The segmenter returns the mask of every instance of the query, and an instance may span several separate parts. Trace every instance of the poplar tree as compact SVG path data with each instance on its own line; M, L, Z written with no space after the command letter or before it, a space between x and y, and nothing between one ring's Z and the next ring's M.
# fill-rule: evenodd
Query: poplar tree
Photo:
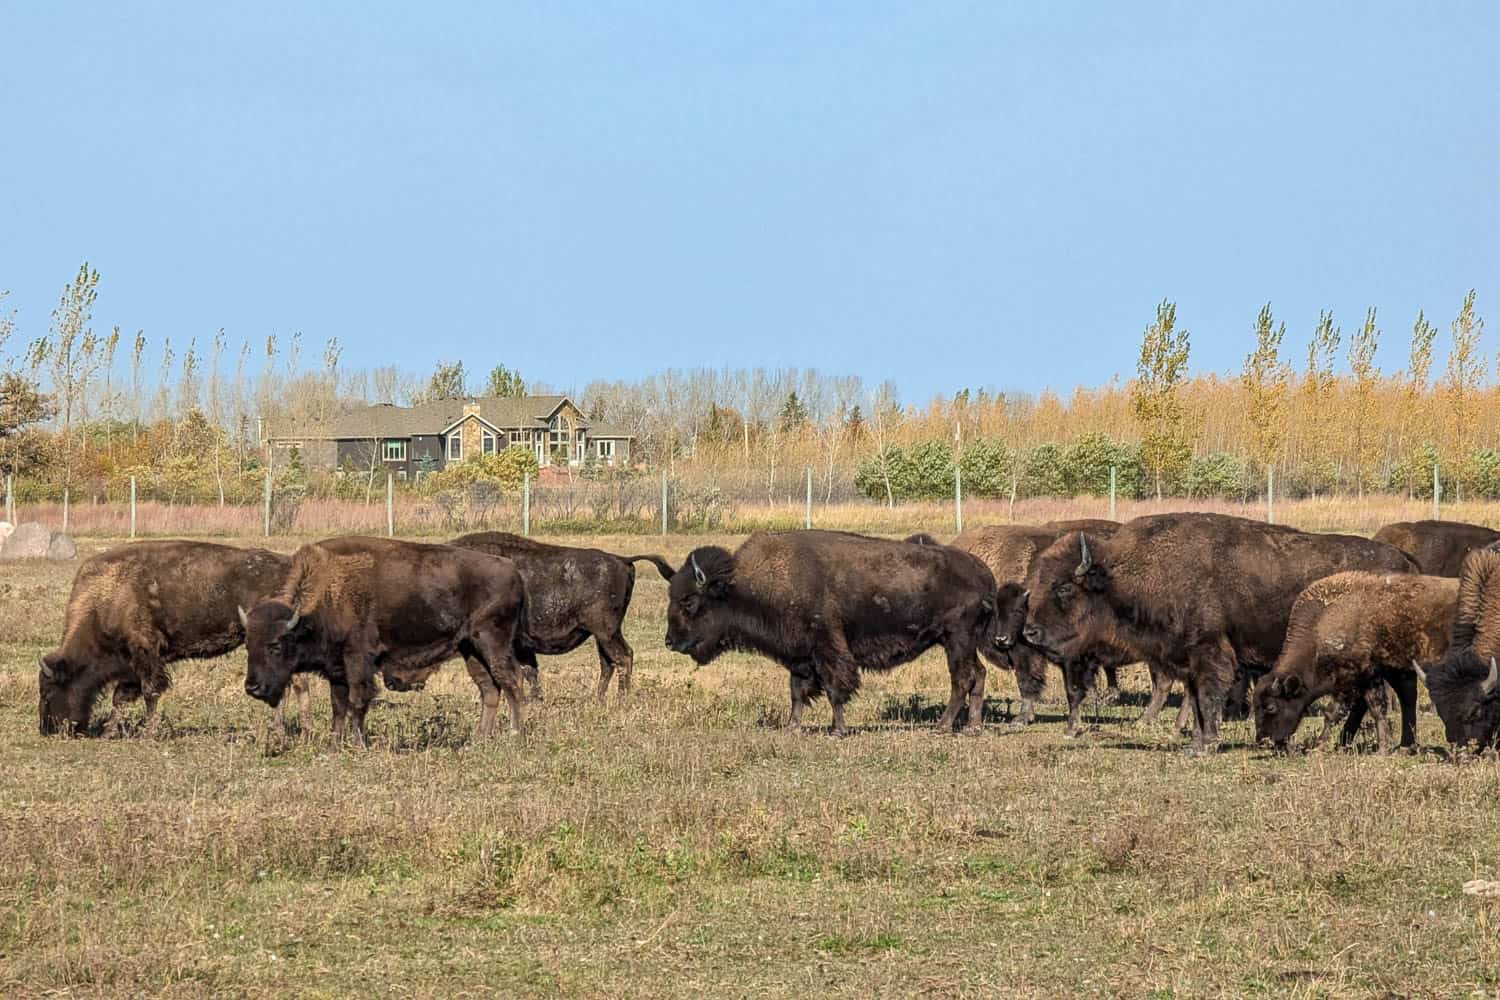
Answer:
M1181 383L1185 380L1190 351L1190 331L1176 329L1176 304L1164 299L1157 307L1155 321L1144 330L1135 381L1131 393L1132 408L1141 434L1141 462L1153 476L1157 500L1162 499L1164 478L1181 470L1191 459L1191 449L1187 437L1180 391Z
M1360 331L1352 336L1349 348L1349 365L1354 378L1353 432L1353 453L1357 494L1363 499L1365 481L1375 460L1377 437L1374 428L1374 393L1381 374L1375 360L1381 331L1377 324L1377 309L1373 306L1368 309L1366 318Z
M1255 324L1256 347L1246 358L1241 380L1247 396L1247 416L1250 427L1250 450L1253 460L1268 469L1276 459L1283 445L1285 434L1284 423L1286 398L1291 376L1290 368L1280 357L1280 347L1286 331L1285 323L1276 324L1269 301L1262 307Z

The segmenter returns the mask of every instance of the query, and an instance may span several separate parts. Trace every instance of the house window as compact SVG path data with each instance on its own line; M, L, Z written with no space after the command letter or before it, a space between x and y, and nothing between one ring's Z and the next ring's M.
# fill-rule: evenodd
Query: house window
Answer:
M403 440L388 440L383 441L383 457L385 461L405 461L407 456L407 443Z
M482 449L484 454L493 454L496 450L496 437L491 431L482 431Z
M448 459L454 461L461 460L462 456L462 437L460 433L456 432L448 438Z
M509 433L509 440L511 445L519 445L523 443L525 439L525 432L521 430L511 430Z
M609 460L613 459L615 452L615 442L611 440L598 440L596 443L597 454L599 458Z
M571 445L573 433L572 423L565 414L560 413L551 420L550 447L554 455L558 455L564 459L571 458Z
M396 471L396 480L404 482L407 480L407 472L404 468Z

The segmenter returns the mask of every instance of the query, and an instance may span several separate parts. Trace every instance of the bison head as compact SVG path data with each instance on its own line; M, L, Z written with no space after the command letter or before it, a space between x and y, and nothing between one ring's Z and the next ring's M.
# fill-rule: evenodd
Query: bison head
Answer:
M245 688L247 694L274 707L279 704L293 673L310 668L312 640L308 624L297 610L282 601L268 600L258 604L248 613L241 607L239 614L245 630L248 664Z
M1500 667L1494 657L1485 662L1468 647L1450 652L1439 664L1421 675L1427 687L1432 702L1444 725L1448 741L1455 745L1477 744L1482 747L1494 745L1500 735Z
M1021 583L1007 582L999 587L997 595L994 642L995 647L1002 652L1011 650L1021 642L1029 608L1029 592Z
M731 614L728 605L735 569L734 557L725 549L715 546L704 546L692 551L687 563L674 574L670 581L666 644L669 649L689 656L700 665L711 662L727 644L727 633Z
M1289 741L1296 731L1313 697L1301 677L1294 674L1280 674L1273 672L1262 676L1254 688L1254 720L1257 740L1271 742L1278 751L1285 751Z
M1057 663L1077 659L1095 643L1089 632L1090 623L1098 616L1111 614L1103 597L1108 584L1108 569L1095 557L1099 552L1097 543L1082 532L1060 538L1036 559L1028 579L1029 597L1022 639Z
M84 733L89 725L93 702L102 684L89 682L85 671L75 671L60 652L54 651L38 658L39 720L39 732L44 736L66 733L76 735Z

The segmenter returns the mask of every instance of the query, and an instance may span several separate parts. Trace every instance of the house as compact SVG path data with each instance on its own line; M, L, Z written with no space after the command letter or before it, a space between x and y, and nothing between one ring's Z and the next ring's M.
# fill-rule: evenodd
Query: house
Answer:
M425 472L434 472L467 458L515 447L532 450L542 468L552 464L578 466L590 461L608 465L629 464L634 434L588 419L567 396L549 395L517 397L480 397L432 401L407 408L385 403L358 407L335 418L329 426L302 434L277 434L262 427L262 448L279 451L296 448L309 467L368 470L373 466L393 473L398 480L414 480Z

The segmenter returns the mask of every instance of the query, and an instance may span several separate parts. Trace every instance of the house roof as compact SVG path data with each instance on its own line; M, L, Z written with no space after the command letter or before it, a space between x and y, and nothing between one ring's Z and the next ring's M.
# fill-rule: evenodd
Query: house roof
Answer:
M561 395L538 395L521 397L473 397L432 401L404 408L391 404L377 404L357 407L337 416L326 428L313 428L298 438L353 440L381 438L406 438L418 435L439 435L461 421L466 406L477 405L482 420L498 430L527 429L547 429L549 417L564 403L572 401ZM580 417L574 427L588 430L591 437L629 438L635 435Z

